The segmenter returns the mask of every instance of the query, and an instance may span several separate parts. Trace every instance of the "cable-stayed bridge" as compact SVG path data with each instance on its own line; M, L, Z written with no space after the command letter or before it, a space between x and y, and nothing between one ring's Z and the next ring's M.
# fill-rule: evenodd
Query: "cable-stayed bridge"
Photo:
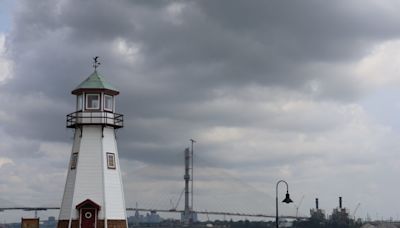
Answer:
M127 205L136 205L135 208L139 208L161 212L174 212L187 213L189 209L194 213L201 215L235 216L261 218L275 218L275 197L258 189L266 189L262 187L255 187L242 180L236 170L227 170L219 167L218 161L210 161L203 157L191 154L189 150L186 154L180 153L169 157L170 161L175 160L165 165L161 164L149 165L147 164L131 173L130 172L132 182L128 184L126 193ZM302 213L298 214L295 204L289 205L280 205L280 217L291 218L306 218ZM269 183L270 189L275 194L275 183ZM280 189L279 198L284 196L284 189ZM256 173L257 178L263 179L261 173ZM293 198L298 205L299 199ZM190 161L194 156L194 162ZM130 210L135 209L131 206ZM194 186L194 189L189 187Z
M267 218L275 218L275 215L263 214L240 213L230 212L205 211L199 211L193 210L192 212L194 213L208 215L230 216L246 217ZM35 211L35 216L37 216L37 212L40 211L54 210L58 210L61 208L57 207L0 207L0 211L13 210L34 211ZM150 212L150 211L166 213L180 213L178 214L184 213L184 210L177 210L169 209L171 210L160 209L152 208L154 209L142 208L126 208L127 211L135 211ZM285 215L280 215L281 218L294 219L301 219L308 218L308 217Z

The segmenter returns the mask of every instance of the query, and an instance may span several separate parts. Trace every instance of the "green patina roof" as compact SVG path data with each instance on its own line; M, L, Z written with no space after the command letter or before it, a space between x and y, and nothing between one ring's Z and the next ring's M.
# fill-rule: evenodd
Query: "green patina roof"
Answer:
M82 89L105 89L114 91L118 92L118 90L112 85L105 81L103 77L96 71L94 71L90 76L74 89L74 91Z

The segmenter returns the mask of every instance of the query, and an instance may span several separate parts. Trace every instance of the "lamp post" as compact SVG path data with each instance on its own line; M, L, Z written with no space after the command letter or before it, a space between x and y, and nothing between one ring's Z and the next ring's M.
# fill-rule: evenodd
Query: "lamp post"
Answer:
M286 204L290 203L294 202L290 199L290 196L288 190L289 189L288 184L287 182L283 180L279 180L276 185L276 228L279 228L279 224L278 209L278 187L279 183L283 183L282 182L286 184L286 194L285 199L281 202L288 203Z

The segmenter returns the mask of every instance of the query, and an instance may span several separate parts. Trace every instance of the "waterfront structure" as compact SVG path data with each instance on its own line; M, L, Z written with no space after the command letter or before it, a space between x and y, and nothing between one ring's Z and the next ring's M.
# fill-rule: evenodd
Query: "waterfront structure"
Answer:
M125 202L115 134L115 129L123 128L123 115L115 113L115 98L120 92L111 85L106 82L96 69L99 64L96 57L94 60L94 72L84 81L71 92L76 96L76 111L67 115L66 127L74 129L74 139L68 168L68 172L59 217L58 228L105 228L109 227L118 228L127 228L127 223Z
M319 201L317 197L315 200L315 205L316 205L315 209L311 209L310 211L311 219L317 221L321 221L325 220L325 211L319 208Z
M339 207L334 209L331 216L330 217L329 223L335 225L339 227L344 227L348 226L349 223L350 225L350 219L348 210L346 208L342 207L342 197L339 197Z
M39 219L40 218L21 218L21 228L39 228L39 223L40 225Z

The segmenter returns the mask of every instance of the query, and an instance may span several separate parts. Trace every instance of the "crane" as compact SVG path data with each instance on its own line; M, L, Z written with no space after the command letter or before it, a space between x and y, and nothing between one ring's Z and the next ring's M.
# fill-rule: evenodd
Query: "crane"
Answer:
M300 200L298 205L295 205L296 209L296 220L298 217L298 211L304 199L305 195L303 195L301 199L302 200Z
M362 203L358 203L352 215L352 216L355 221L355 215L361 204Z

